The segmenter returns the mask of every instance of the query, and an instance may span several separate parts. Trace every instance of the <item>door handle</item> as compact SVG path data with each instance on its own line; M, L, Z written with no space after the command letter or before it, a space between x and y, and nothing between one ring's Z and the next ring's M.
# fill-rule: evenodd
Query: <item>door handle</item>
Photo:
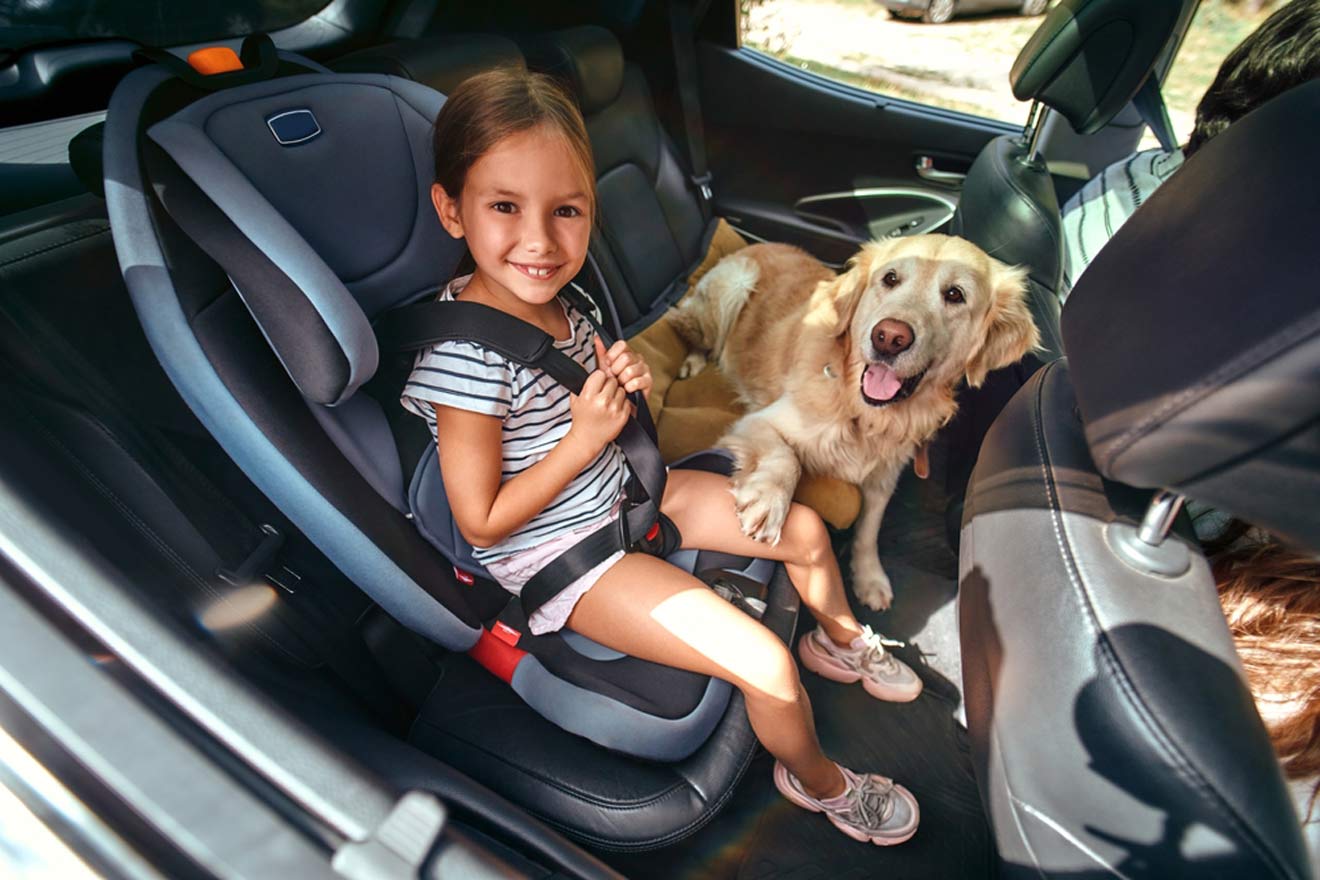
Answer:
M937 169L932 158L928 156L918 156L915 162L916 173L922 178L933 183L948 185L959 185L966 179L966 174L962 173L945 171Z

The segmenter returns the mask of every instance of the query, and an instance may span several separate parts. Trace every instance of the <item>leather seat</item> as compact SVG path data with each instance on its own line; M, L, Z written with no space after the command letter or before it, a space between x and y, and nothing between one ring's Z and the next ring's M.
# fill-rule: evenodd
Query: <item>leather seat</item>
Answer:
M1152 490L1167 489L1231 511L1314 552L1320 551L1320 394L1320 304L1314 295L1311 237L1320 204L1320 181L1302 174L1320 130L1320 82L1283 95L1238 122L1196 155L1131 218L1082 278L1062 314L1066 357L1038 371L999 417L986 439L970 485L962 533L959 600L967 719L976 772L1006 877L1310 877L1306 852L1275 755L1253 702L1218 602L1216 586L1184 516L1166 537L1147 510Z

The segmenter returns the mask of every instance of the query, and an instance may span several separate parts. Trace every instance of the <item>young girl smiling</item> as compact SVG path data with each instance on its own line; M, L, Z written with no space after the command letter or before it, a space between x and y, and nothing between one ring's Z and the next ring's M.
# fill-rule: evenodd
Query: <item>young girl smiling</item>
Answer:
M444 342L420 353L402 402L435 431L442 474L454 520L492 577L515 595L542 566L620 514L628 469L615 440L631 414L627 394L651 389L649 367L621 340L606 350L587 321L556 297L585 263L596 204L594 167L584 122L573 101L545 76L508 68L470 78L452 93L435 122L433 204L448 234L465 240L477 269L449 283L439 298L482 303L543 329L591 374L575 396L539 370L514 363L474 342ZM534 611L528 624L535 634L567 627L599 643L641 659L724 679L743 692L751 726L775 759L775 784L788 800L827 817L848 836L884 845L901 843L915 834L920 814L912 794L882 775L855 773L825 758L817 739L811 709L791 653L770 630L719 597L693 576L652 555L616 552ZM705 471L671 471L659 506L686 538L699 536L700 548L779 560L819 627L800 641L799 652L806 667L836 681L859 681L877 698L906 702L920 693L921 681L852 616L826 528L815 512L794 503L777 545L759 543L741 533L727 477Z

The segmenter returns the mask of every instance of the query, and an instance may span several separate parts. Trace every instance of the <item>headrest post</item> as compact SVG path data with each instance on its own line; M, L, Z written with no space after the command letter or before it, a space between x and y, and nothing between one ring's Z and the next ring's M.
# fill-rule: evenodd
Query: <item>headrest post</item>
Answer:
M1184 501L1184 496L1165 490L1160 490L1153 498L1143 518L1137 537L1143 542L1152 546L1159 546L1167 535Z
M1027 150L1025 156L1026 161L1030 162L1035 160L1038 152L1040 140L1048 112L1048 107L1042 113L1042 104L1038 101L1033 101L1026 124L1023 130L1023 137L1027 142Z

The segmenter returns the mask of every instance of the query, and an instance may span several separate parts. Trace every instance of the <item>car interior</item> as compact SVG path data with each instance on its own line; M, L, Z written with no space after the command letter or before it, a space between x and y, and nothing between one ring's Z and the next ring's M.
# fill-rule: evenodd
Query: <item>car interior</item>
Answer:
M270 877L274 844L243 853L242 834L285 825L341 875L664 877L1311 877L1299 823L1246 684L1182 498L1215 505L1320 551L1320 324L1307 257L1320 183L1300 174L1320 126L1320 83L1297 88L1260 109L1201 151L1125 226L1072 290L1062 314L1061 203L1085 181L1058 172L1064 158L1098 168L1133 149L1144 126L1168 130L1158 87L1198 2L1059 0L1023 47L1009 79L1025 126L943 111L823 79L739 45L739 3L716 0L454 4L425 0L331 0L294 13L254 1L240 28L199 19L154 43L132 31L45 39L33 28L0 50L0 378L0 581L18 600L0 670L48 623L82 655L105 678L264 807L172 816L163 797L149 809L111 788L109 771L69 745L51 763L82 767L71 786L128 845L166 866L197 862L199 847L229 847ZM867 239L934 232L961 235L1003 261L1024 266L1041 348L959 395L960 411L931 446L929 479L905 474L881 525L880 554L896 588L892 609L855 608L924 679L924 695L899 706L803 672L826 753L899 780L921 801L920 832L892 849L858 844L780 797L738 695L727 683L633 659L570 632L533 636L522 608L475 562L448 509L432 436L397 404L414 353L389 345L389 318L465 271L466 248L442 230L431 207L431 124L447 93L472 74L511 64L557 76L582 108L596 162L599 214L579 288L604 326L637 343L658 376L650 407L668 465L729 472L714 442L737 412L716 371L684 380L662 316L719 257L754 241L790 242L837 268ZM738 600L789 645L810 626L781 564L689 549L669 559ZM820 478L798 492L829 523L845 574L857 487ZM52 730L57 711L4 685L0 727ZM113 730L81 717L89 750Z

